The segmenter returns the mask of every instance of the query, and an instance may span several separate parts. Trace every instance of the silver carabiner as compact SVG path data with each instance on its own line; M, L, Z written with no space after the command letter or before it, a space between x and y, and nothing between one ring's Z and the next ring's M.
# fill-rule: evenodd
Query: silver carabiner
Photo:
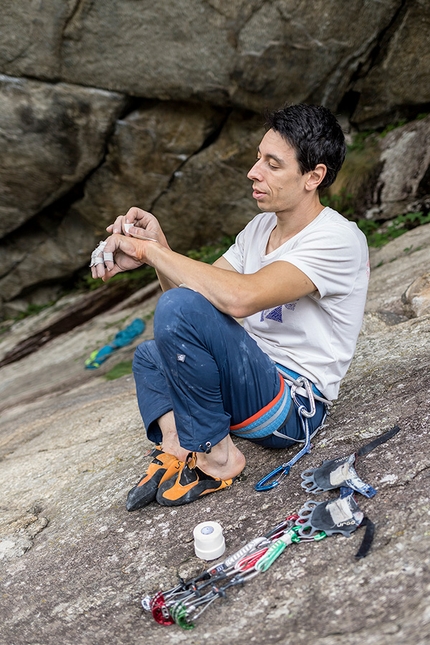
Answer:
M311 383L304 377L300 376L293 384L291 387L291 396L294 402L298 406L301 415L305 417L310 418L314 416L316 412L316 407L314 394ZM299 404L296 399L297 394L297 390L300 386L304 387L306 394L307 399L308 397L310 409L306 411L306 407L302 404Z

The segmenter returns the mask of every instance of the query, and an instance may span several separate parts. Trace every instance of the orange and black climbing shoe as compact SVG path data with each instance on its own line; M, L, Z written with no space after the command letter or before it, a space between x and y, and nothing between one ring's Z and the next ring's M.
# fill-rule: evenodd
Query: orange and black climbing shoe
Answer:
M173 455L163 452L160 446L157 446L149 453L153 458L146 473L136 486L131 489L128 494L126 504L127 511L133 511L143 507L155 500L159 485L173 477L177 474L183 464Z
M176 506L190 503L210 493L230 487L237 477L225 480L211 476L200 469L196 464L196 453L189 453L186 463L183 464L176 477L164 482L158 489L156 496L156 500L160 505L169 506Z

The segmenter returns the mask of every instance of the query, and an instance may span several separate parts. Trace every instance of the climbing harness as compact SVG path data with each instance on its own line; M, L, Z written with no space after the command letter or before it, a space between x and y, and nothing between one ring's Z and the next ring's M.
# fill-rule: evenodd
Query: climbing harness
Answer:
M282 370L282 376L290 388L291 396L292 400L297 407L297 411L305 438L303 447L292 459L276 468L256 483L255 490L261 492L269 490L279 485L288 474L295 463L311 450L311 436L308 420L314 416L316 412L316 400L323 402L327 409L331 404L331 402L316 394L309 380L302 376L294 378L289 374ZM307 397L309 404L309 409L297 399L298 396Z

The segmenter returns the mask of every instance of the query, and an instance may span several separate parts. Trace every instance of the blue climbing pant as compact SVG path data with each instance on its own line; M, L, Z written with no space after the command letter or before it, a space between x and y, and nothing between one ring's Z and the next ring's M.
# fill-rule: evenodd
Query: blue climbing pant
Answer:
M257 418L263 422L259 424L277 432L264 436L248 437L254 442L267 447L284 448L304 439L303 429L290 395L288 386L284 386L275 363L234 319L215 308L204 296L186 288L177 288L165 292L158 302L154 318L154 340L144 342L137 347L133 362L138 404L149 440L160 444L162 436L157 422L160 417L173 410L180 443L187 450L201 452L209 450L237 428ZM325 415L325 405L316 401L317 412L309 423L311 433L320 425ZM297 398L308 408L307 398Z

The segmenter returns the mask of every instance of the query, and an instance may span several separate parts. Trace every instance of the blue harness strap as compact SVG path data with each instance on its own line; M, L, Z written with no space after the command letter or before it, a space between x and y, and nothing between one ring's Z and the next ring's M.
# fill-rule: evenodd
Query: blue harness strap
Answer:
M329 405L331 403L326 400L315 386L295 372L283 366L276 364L280 379L280 389L275 398L255 414L240 423L230 427L231 433L237 436L249 439L260 439L276 433L279 429L287 423L293 411L293 402L290 389L293 388L296 394L303 396L308 397L308 389L302 386L305 380L311 388L313 399Z
M289 474L291 468L301 457L310 452L311 448L311 436L309 426L308 419L314 416L316 411L315 400L320 400L328 406L332 403L323 398L317 390L318 394L315 394L314 387L309 380L304 377L300 376L296 379L288 375L284 378L290 386L291 398L294 403L297 407L297 413L301 422L305 440L303 448L289 461L276 468L258 482L255 486L255 490L260 491L267 491L277 486L281 482L282 478ZM298 400L297 395L304 396L308 399L309 409Z
M292 410L292 402L289 390L286 386L284 378L279 373L280 381L280 389L275 398L255 414L239 424L234 425L230 427L231 433L237 436L249 439L263 438L272 434L287 422Z

